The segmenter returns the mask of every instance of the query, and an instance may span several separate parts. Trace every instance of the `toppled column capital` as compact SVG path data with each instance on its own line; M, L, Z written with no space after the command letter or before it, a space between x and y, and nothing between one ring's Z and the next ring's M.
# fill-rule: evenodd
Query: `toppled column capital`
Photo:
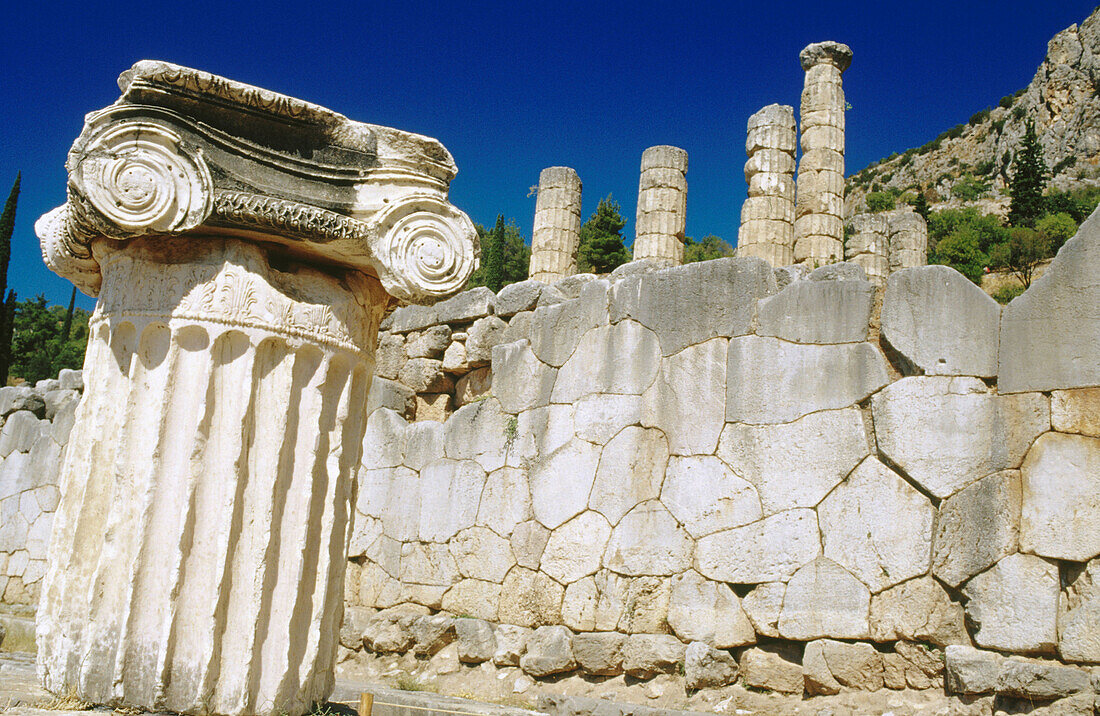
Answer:
M100 290L101 272L90 246L100 238L124 242L138 237L201 232L280 244L287 253L313 263L377 276L388 293L407 302L431 301L458 291L478 265L479 245L471 220L446 200L449 183L457 171L450 153L434 139L385 127L356 122L320 106L232 80L164 62L144 60L120 75L121 97L111 106L90 114L67 159L68 202L43 218L37 227L47 265L94 297Z
M850 66L852 59L852 51L847 45L833 41L822 42L810 44L801 51L799 57L802 69L808 71L813 67L825 63L830 64L843 72Z

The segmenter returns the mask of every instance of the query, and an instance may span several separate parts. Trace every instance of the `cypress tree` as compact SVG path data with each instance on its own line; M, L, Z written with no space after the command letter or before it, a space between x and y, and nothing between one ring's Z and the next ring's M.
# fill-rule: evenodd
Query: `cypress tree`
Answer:
M486 262L485 285L495 293L500 291L504 287L505 257L505 225L503 215L498 215L495 226L488 236L488 246L486 250Z
M1017 151L1009 187L1011 200L1008 221L1013 226L1031 226L1044 214L1044 202L1043 193L1049 173L1042 156L1042 148L1038 141L1033 121L1029 119L1020 145Z
M21 172L18 172L0 218L0 296L7 294L6 300L0 305L0 386L6 385L11 358L11 343L13 327L15 292L7 290L7 276L11 253L11 240L14 229L16 211L21 181Z
M596 273L607 273L630 260L630 255L624 245L621 232L627 222L620 214L620 207L610 194L604 199L600 199L596 212L581 226L579 240L579 268L583 271L592 271Z

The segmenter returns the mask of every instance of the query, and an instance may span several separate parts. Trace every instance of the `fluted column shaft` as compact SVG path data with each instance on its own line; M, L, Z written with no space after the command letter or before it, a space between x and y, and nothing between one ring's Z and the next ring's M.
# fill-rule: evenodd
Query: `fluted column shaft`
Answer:
M800 53L801 64L806 73L800 109L802 155L798 169L797 182L796 217L794 226L795 248L795 261L825 263L843 259L845 116L845 101L841 77L851 62L852 53L848 46L833 42L811 44Z
M928 233L927 224L921 215L911 210L899 210L889 214L889 263L891 272L902 269L927 265L927 255Z
M845 260L859 265L863 268L869 282L877 286L884 286L890 273L889 258L889 246L890 228L888 217L881 213L866 213L853 216L849 222L852 231L845 244Z
M651 259L670 266L683 264L686 219L688 154L683 149L664 145L647 148L642 154L633 260Z
M746 145L748 160L745 165L745 179L748 185L748 197L742 206L737 255L763 258L775 267L793 264L794 244L793 224L795 217L795 185L794 181L796 134L793 107L774 104L763 108L749 118Z
M553 283L577 272L577 255L581 222L581 208L582 184L575 170L567 167L548 167L540 173L532 238L532 247L529 268L529 278L546 283Z

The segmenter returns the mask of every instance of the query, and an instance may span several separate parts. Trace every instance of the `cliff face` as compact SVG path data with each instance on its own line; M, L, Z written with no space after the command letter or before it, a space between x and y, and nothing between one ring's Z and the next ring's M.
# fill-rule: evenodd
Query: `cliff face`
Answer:
M966 193L962 188L952 191L960 181L968 182L970 177L989 186L989 190L977 201L989 212L1007 211L1007 184L1013 155L1025 130L1026 119L1033 118L1044 152L1045 161L1054 174L1050 186L1063 190L1100 182L1100 7L1085 20L1060 32L1048 42L1048 52L1029 85L1014 97L1007 97L987 114L979 111L968 124L951 129L923 147L883 160L848 178L846 190L848 215L865 210L865 197L870 191L888 189L913 190L916 186L929 192L930 203L960 204Z

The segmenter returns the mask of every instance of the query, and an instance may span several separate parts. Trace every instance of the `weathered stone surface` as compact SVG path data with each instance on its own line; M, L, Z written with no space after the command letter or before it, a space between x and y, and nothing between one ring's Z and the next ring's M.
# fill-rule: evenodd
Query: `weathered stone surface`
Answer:
M634 321L622 321L615 325L596 328L586 332L576 350L559 371L552 395L553 403L570 403L592 393L640 395L652 384L660 365L659 348L655 334ZM629 356L629 360L623 360L623 356Z
M1054 651L1057 643L1056 625L1057 621L1060 580L1056 566L1041 558L1018 553L1004 558L988 570L972 578L962 590L967 599L966 612L968 620L976 626L973 636L975 643L982 647L1021 653L1049 653Z
M739 664L742 680L746 686L789 694L801 694L804 688L803 668L795 661L795 657L782 647L751 647L741 655Z
M419 333L415 339L406 341L405 350L407 357L412 358L424 357L429 358L440 358L451 341L451 328L445 324L430 327Z
M488 315L492 314L495 296L491 290L485 287L477 287L458 294L435 305L439 323L467 323Z
M418 330L440 323L438 313L435 306L410 305L398 308L392 312L390 320L389 329L396 333L407 333L411 331Z
M407 425L405 432L405 446L404 465L412 469L418 471L428 464L442 458L444 453L444 430L442 424L432 421L422 421Z
M516 418L515 436L508 445L506 462L511 467L530 469L560 448L568 444L574 438L573 405L550 405L523 411Z
M932 265L899 270L889 277L883 303L881 323L882 336L910 365L926 375L962 375L992 377L997 375L997 358L1001 308L992 298L956 270L946 266Z
M722 649L726 649L755 643L755 632L736 595L726 584L707 580L693 570L672 577L672 588L667 621L674 633L684 641L701 641Z
M883 667L881 655L870 644L864 643L853 644L826 639L806 646L808 652L816 643L832 675L840 685L850 688L869 691L874 691L883 688Z
M1100 360L1095 336L1100 334L1100 276L1096 269L1100 259L1100 216L1095 212L1081 226L1075 236L1065 243L1045 273L1022 295L1005 307L1002 317L999 356L999 387L1002 392L1042 391L1100 386Z
M733 682L737 675L737 664L729 652L716 650L704 642L696 641L689 644L686 649L684 667L685 686L689 689L698 689L724 686Z
M421 393L415 395L415 408L414 413L418 421L430 421L442 423L446 421L452 412L453 405L452 396L448 393Z
M61 369L58 374L58 387L62 390L71 390L84 391L83 371L79 369Z
M476 524L487 526L501 536L510 536L517 525L531 517L530 493L526 473L516 468L504 467L489 474L484 485L478 510Z
M660 363L660 370L653 383L643 396L643 413L641 421L644 426L660 428L667 435L672 455L713 454L725 419L725 406L722 398L726 389L727 341L721 337L688 347L666 358Z
M495 316L487 316L476 320L468 330L467 338L465 342L466 360L470 366L478 366L487 364L492 360L493 348L501 342L507 325L503 320Z
M757 300L776 292L775 280L770 267L763 259L747 258L728 258L690 264L653 273L627 277L613 286L611 293L611 322L618 322L624 319L633 319L655 332L660 340L661 354L670 356L689 346L720 336L738 336L751 332ZM708 291L700 292L696 289L701 285L708 285Z
M373 651L381 653L406 651L412 645L413 639L412 628L417 619L425 614L424 608L403 605L401 606L382 610L369 617L364 627L362 636L364 645Z
M491 396L493 388L493 372L488 366L472 370L457 380L455 384L454 402L455 408L464 406ZM417 417L421 418L418 407ZM446 421L445 416L441 422Z
M570 520L552 531L541 560L541 569L560 583L568 585L594 573L599 569L603 553L611 534L612 529L606 518L598 513L588 510Z
M445 590L460 579L456 564L446 545L420 542L402 543L400 550L400 571L398 576L403 586L414 585L440 588L431 590L433 593L438 592L438 600L440 602Z
M841 689L841 685L833 675L825 658L824 645L824 639L808 643L804 650L802 664L805 692L811 695L833 695L839 693Z
M442 368L445 372L454 373L462 373L468 370L467 355L465 344L461 342L455 341L447 346L442 358ZM503 336L502 342L507 337Z
M696 539L715 532L748 524L762 518L760 500L753 486L736 475L718 457L708 456L670 458L661 493L661 501L692 537Z
M541 361L555 367L562 367L573 353L584 335L590 330L608 324L608 283L602 281L589 283L584 287L580 298L550 306L541 306L535 310L531 327L530 339L532 350ZM544 297L552 290L548 288L541 293Z
M741 606L753 627L758 634L775 638L779 637L778 623L781 614L786 587L783 582L767 582L756 586L742 600Z
M798 345L767 337L743 336L730 340L727 366L726 421L755 424L790 422L815 411L848 407L862 400L888 383L885 360L880 353L868 343L833 345ZM775 389L776 384L785 387L780 394ZM831 376L828 381L820 380L823 375Z
M900 658L905 662L904 673L905 684L914 689L942 688L944 680L944 653L926 645L905 641L900 641L895 644L895 656ZM887 676L890 663L889 656L887 652L884 656L884 680ZM888 682L887 688L892 688Z
M527 280L505 285L495 297L495 315L503 317L509 317L517 313L534 309L544 286L542 282L531 280Z
M786 581L801 566L811 561L822 552L816 515L812 510L796 509L782 512L746 526L730 529L701 538L696 545L695 569L705 576L718 581L740 584L749 584L774 581Z
M387 468L374 470L361 470L359 477L360 488L356 508L362 515L378 518L385 535L397 540L411 540L417 538L420 510L420 496L419 477L416 472L406 468ZM357 522L356 533L366 524ZM353 534L353 542L360 542Z
M573 654L573 637L570 631L562 626L543 626L536 629L528 640L526 653L520 658L520 666L523 671L536 677L542 677L574 670L578 664Z
M582 512L587 506L600 455L600 448L582 440L572 440L531 466L529 474L533 513L536 519L548 529L554 529Z
M666 577L627 577L607 571L602 571L595 576L600 593L596 614L596 628L600 630L611 629L632 633L649 633L668 632L666 620L670 603L670 580Z
M533 633L530 628L507 624L498 624L495 633L497 648L493 655L493 663L498 667L511 666L519 666L520 660L526 650L527 644Z
M416 654L429 656L433 655L456 639L455 619L447 615L441 614L421 616L414 621L412 626L413 650Z
M81 395L79 391L73 390L67 390L55 389L44 393L43 397L45 404L45 418L52 421L58 413L62 410L71 402L79 402ZM369 414L369 404L367 411Z
M561 605L564 589L546 574L517 566L510 571L502 586L499 611L500 621L526 627L536 627L560 623Z
M869 454L868 438L859 409L851 408L842 410L827 410L809 414L791 423L776 425L747 425L739 423L726 424L719 442L716 454L739 475L756 487L765 516L796 507L814 507Z
M1100 388L1083 388L1079 389L1053 392L1051 400L1051 425L1054 430L1065 433L1074 433L1100 438Z
M442 459L425 466L420 473L419 539L430 542L446 542L455 536L458 532L474 525L482 492L486 481L486 472L473 460L458 460Z
M684 662L686 649L684 644L674 636L663 634L632 634L626 638L622 648L623 660L623 669L627 674L639 678L651 678L660 673L677 673Z
M650 575L663 576L681 572L690 565L693 544L689 535L678 525L676 520L660 502L648 501L638 505L625 515L613 530L604 555L604 564L611 570L621 574L633 576Z
M407 420L411 419L415 414L416 404L414 391L398 382L375 376L371 383L371 387L367 399L365 411L368 415L378 408L384 407L394 411Z
M945 653L945 687L948 692L966 694L979 694L995 692L1002 664L1007 659L999 654L979 650L969 646L959 645L947 646Z
M1020 473L1016 471L1003 471L985 477L946 499L940 504L933 543L932 568L936 577L955 587L1015 551L1019 542L1019 518L1022 499Z
M512 548L518 564L529 569L537 569L549 537L550 531L534 520L528 520L515 525L511 539Z
M612 525L618 524L624 515L641 502L657 498L661 493L662 482L669 461L667 440L661 431L632 426L624 428L605 445L601 455L589 501L589 507L603 515Z
M820 557L799 569L788 582L778 626L780 635L787 639L810 640L825 637L848 639L868 638L869 634L869 616L870 594L865 585L838 564L824 557Z
M449 546L455 558L460 574L465 577L493 582L499 584L514 564L515 560L507 539L484 527L474 527L463 530L450 540Z
M809 280L791 284L775 295L761 300L758 307L757 336L772 336L797 343L818 344L831 344L864 341L867 336L873 300L872 286L865 281Z
M526 341L494 346L492 350L492 371L494 386L494 391L505 412L516 414L528 409L545 406L549 403L555 380L557 371L538 360Z
M594 394L585 397L575 402L573 420L576 436L584 440L600 445L605 445L624 428L633 425L640 425L642 418L643 398L639 396Z
M978 378L964 377L929 376L905 378L890 385L872 398L872 407L877 439L881 451L911 478L936 497L947 497L980 478L1009 466L1022 445L1014 443L1032 430L1021 428L1010 430L1007 424L1016 415L1012 405L1001 403Z
M477 579L462 579L446 590L441 599L441 608L450 613L495 622L498 618L501 587L499 583L490 582Z
M1060 699L1081 692L1092 691L1092 681L1089 673L1083 669L1065 666L1049 661L1042 661L1016 657L1003 660L996 684L997 694L1025 699L1042 700Z
M398 374L398 380L403 384L418 393L443 393L453 391L453 381L443 370L441 361L437 359L425 358L413 358L405 362Z
M45 407L44 399L34 392L32 388L25 386L5 386L0 388L0 416L7 416L16 411L27 411L36 415L43 414Z
M446 457L457 460L471 460L477 462L487 472L492 472L504 466L509 446L509 436L514 434L515 427L509 428L516 420L505 413L497 399L489 398L461 407L444 424L444 452Z
M600 279L595 273L576 273L565 277L555 282L552 286L562 293L568 299L574 299L579 297L584 286L588 283Z
M854 574L875 593L911 578L928 572L929 567L934 512L929 500L874 457L868 457L831 493L824 499L817 510L824 544L824 554Z
M1082 562L1100 555L1100 439L1076 435L1065 435L1051 432L1042 436L1035 442L1022 467L1022 504L1020 528L1020 546L1022 550L1046 557Z
M6 457L13 452L29 452L41 435L44 426L48 428L48 424L41 421L31 412L26 410L19 410L9 415L4 422L0 434L0 457Z
M374 609L366 607L350 605L345 605L343 621L339 633L339 640L342 647L356 651L363 649L363 634L369 620L375 613Z
M562 605L562 622L571 629L579 632L588 631L596 628L596 616L599 600L599 591L593 576L587 576L568 585L565 590Z
M1078 571L1075 578L1065 587L1060 599L1058 625L1059 653L1064 660L1077 662L1100 663L1100 560L1091 560Z
M1050 429L1051 419L1050 399L1045 394L1034 392L1005 394L996 396L999 424L1004 436L1006 457L1005 468L1019 468L1027 453L1037 438Z
M964 621L963 606L951 601L949 596L934 579L925 576L907 581L872 596L870 608L871 639L880 642L907 640L926 642L942 646L961 643L969 643Z
M457 636L458 654L459 660L464 663L481 663L491 659L496 650L496 645L492 625L485 620L466 617L454 619L454 628Z
M573 638L573 653L580 668L588 674L613 676L622 673L623 667L623 646L627 635L615 632L591 632L575 634Z

